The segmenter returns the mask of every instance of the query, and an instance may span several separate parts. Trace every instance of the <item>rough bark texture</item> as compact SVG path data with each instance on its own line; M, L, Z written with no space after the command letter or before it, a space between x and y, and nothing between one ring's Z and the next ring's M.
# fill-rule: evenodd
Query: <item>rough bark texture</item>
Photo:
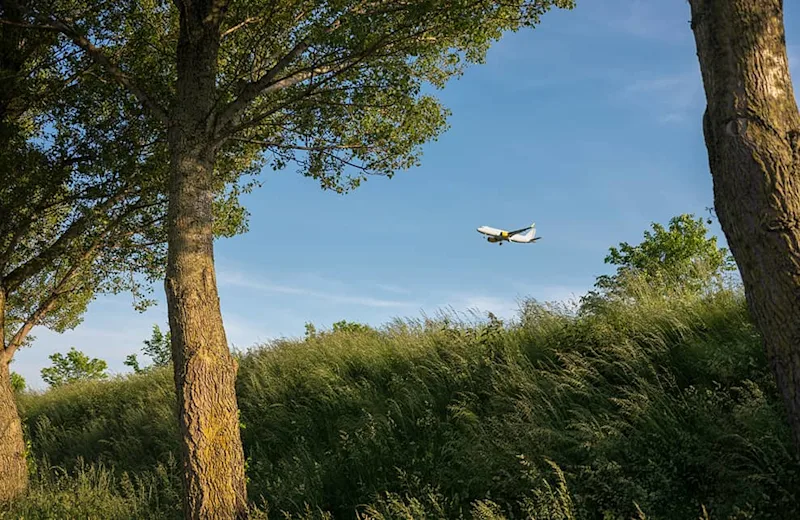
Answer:
M25 445L22 428L21 420L18 413L14 393L11 385L9 365L10 357L5 354L4 348L0 348L0 504L12 500L20 496L26 491L28 484L28 472L25 457ZM0 347L4 345L5 292L0 287Z
M766 351L786 407L796 451L800 452L800 166L800 120L789 73L783 22L783 2L779 0L690 0L692 23L707 101L703 125L713 182L716 213L741 273L749 307L764 339Z
M223 325L215 277L212 226L212 178L216 151L209 143L209 115L213 109L219 33L212 2L193 3L184 1L181 5L181 30L178 47L178 84L168 137L171 154L170 197L168 215L168 263L165 283L172 342L172 350L184 460L185 513L187 519L235 519L247 517L246 483L235 390L236 362L229 350Z

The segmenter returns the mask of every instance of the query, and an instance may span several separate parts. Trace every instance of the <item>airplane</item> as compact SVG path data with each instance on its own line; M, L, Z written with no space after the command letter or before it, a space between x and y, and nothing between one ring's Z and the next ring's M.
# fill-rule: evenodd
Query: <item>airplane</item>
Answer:
M476 229L482 234L487 235L487 240L492 243L497 243L502 246L503 241L507 241L519 243L532 243L542 238L540 237L535 237L536 231L534 222L528 227L512 231L507 231L487 226L482 226ZM521 234L526 231L528 233Z

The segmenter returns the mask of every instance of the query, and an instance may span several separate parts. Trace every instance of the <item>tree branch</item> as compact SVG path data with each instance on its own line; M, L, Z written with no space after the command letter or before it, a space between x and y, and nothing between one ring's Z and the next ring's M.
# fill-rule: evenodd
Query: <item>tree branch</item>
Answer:
M247 83L240 94L231 102L222 109L216 123L215 130L215 135L219 137L224 128L247 108L250 103L260 94L265 93L277 76L283 72L289 65L310 47L311 40L307 37L300 40L281 58L277 61L275 65L256 81ZM340 27L342 20L341 16L324 31L330 34ZM295 24L305 16L305 11L301 11L295 19ZM279 86L273 90L277 90L307 79L303 78L293 83ZM314 73L312 68L308 73Z
M331 70L327 72L334 72L319 83L311 85L304 91L302 95L292 98L292 99L255 116L228 129L224 132L217 136L219 140L223 140L246 128L253 126L270 116L288 107L292 104L302 99L307 99L316 93L323 86L334 79L340 74L350 69L359 63L366 57L366 54L351 62L342 64L337 70ZM274 91L280 88L287 88L304 80L310 78L314 74L309 74L308 78L299 79L290 84L272 88L268 91ZM288 77L274 84L276 85L288 79Z
M92 44L88 39L59 19L51 20L51 25L66 36L76 45L85 51L93 61L103 67L116 81L130 92L137 98L144 108L165 125L169 123L167 112L154 99L135 83L108 58L101 49Z
M253 23L256 23L262 20L262 17L251 17L246 19L240 23L224 31L221 35L221 39L226 37L240 29L244 27Z
M0 25L8 25L40 30L60 32L70 39L73 43L86 52L94 62L101 66L121 85L134 95L150 113L164 124L168 124L167 112L150 96L114 64L108 58L101 49L92 44L87 38L79 33L62 20L55 18L51 20L44 20L48 23L34 24L29 24L6 19L0 19ZM27 11L36 18L40 18L37 14Z
M320 150L320 154L321 153L333 159L337 160L346 165L361 171L368 173L369 169L367 166L354 163L327 150Z
M9 232L11 236L7 246L0 256L0 277L12 259L11 256L13 252L19 244L25 234L30 228L34 221L34 217L31 217L22 222L13 230Z
M231 128L227 126L240 115L257 96L287 88L311 78L316 75L322 75L332 73L331 77L336 77L340 73L350 69L370 56L375 56L377 51L382 48L388 48L395 44L422 36L431 29L427 28L405 37L393 41L389 34L361 52L335 60L323 66L308 67L298 70L279 80L275 80L278 74L285 69L298 57L309 48L310 44L307 38L300 41L266 73L259 80L247 84L238 97L223 108L216 122L215 129L215 138L222 140L234 134L243 127L250 126L255 118L247 123L240 123ZM340 18L329 28L328 33L334 30L342 23ZM308 92L315 90L319 86L313 86Z
M41 319L44 315L52 311L60 297L72 291L64 289L68 282L74 277L78 270L79 262L76 262L53 289L47 298L41 302L39 306L26 318L23 324L11 339L5 349L5 354L7 359L11 359L32 329ZM92 253L91 249L87 254Z
M369 149L369 147L365 145L338 145L334 144L317 146L288 145L275 141L269 141L254 139L232 137L231 140L253 144L258 144L265 147L272 147L305 151L345 150Z
M88 249L81 254L52 290L47 298L41 302L34 312L28 317L5 348L6 359L11 359L31 330L41 319L44 315L52 311L60 297L78 289L75 288L65 289L68 283L78 272L81 267L87 267L94 257L96 259L97 252L105 242L108 236L112 234L125 217L136 210L131 208L122 215L100 235ZM6 285L7 294L13 290Z
M257 81L249 83L244 87L238 97L222 109L216 123L216 133L224 128L238 115L261 93L266 89L275 78L279 74L294 60L309 48L309 42L304 39L296 44L294 47Z
M7 275L3 281L6 290L10 292L16 289L26 280L42 269L60 255L77 238L81 236L83 232L90 224L97 214L108 209L127 195L127 191L123 191L108 200L72 223L56 241L38 255L16 268Z
M53 32L62 32L58 27L52 25L42 24L32 24L21 22L19 22L3 18L0 18L0 25L4 25L14 27L37 30Z

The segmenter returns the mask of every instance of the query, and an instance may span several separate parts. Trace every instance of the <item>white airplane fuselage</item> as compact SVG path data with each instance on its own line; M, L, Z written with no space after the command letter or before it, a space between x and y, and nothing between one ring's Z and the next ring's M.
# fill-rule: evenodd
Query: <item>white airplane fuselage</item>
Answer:
M536 232L535 225L532 225L524 234L517 232L510 232L488 226L482 226L476 229L477 231L487 236L487 241L494 243L500 243L501 246L503 241L507 241L519 243L530 243L538 240L535 236Z

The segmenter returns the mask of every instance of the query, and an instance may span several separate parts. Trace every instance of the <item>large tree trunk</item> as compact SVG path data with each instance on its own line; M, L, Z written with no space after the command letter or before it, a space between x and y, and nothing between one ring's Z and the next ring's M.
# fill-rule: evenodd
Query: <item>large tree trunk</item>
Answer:
M183 444L186 519L231 519L246 517L246 487L243 450L240 436L237 401L235 391L236 363L229 350L223 325L216 285L211 234L211 163L193 153L176 151L173 155L172 183L170 196L169 255L166 283L174 372L179 408L179 419Z
M11 385L9 364L11 360L4 347L4 341L5 291L0 287L0 503L9 501L18 497L26 491L28 484L28 472L25 457L25 445L21 421L17 409L15 396Z
M697 50L707 101L703 127L713 181L716 213L741 273L749 307L763 338L768 358L786 407L796 451L800 452L800 121L789 73L783 22L783 2L779 0L689 0Z
M172 123L168 134L171 164L170 194L168 214L168 263L165 284L168 306L174 369L184 461L185 513L187 519L213 519L226 520L247 517L246 481L235 390L236 362L230 353L223 325L215 277L212 225L212 182L216 150L210 145L209 120L215 98L216 63L219 41L218 24L211 13L212 3L184 1L181 11L181 29L178 46L178 79L175 104L171 115Z

